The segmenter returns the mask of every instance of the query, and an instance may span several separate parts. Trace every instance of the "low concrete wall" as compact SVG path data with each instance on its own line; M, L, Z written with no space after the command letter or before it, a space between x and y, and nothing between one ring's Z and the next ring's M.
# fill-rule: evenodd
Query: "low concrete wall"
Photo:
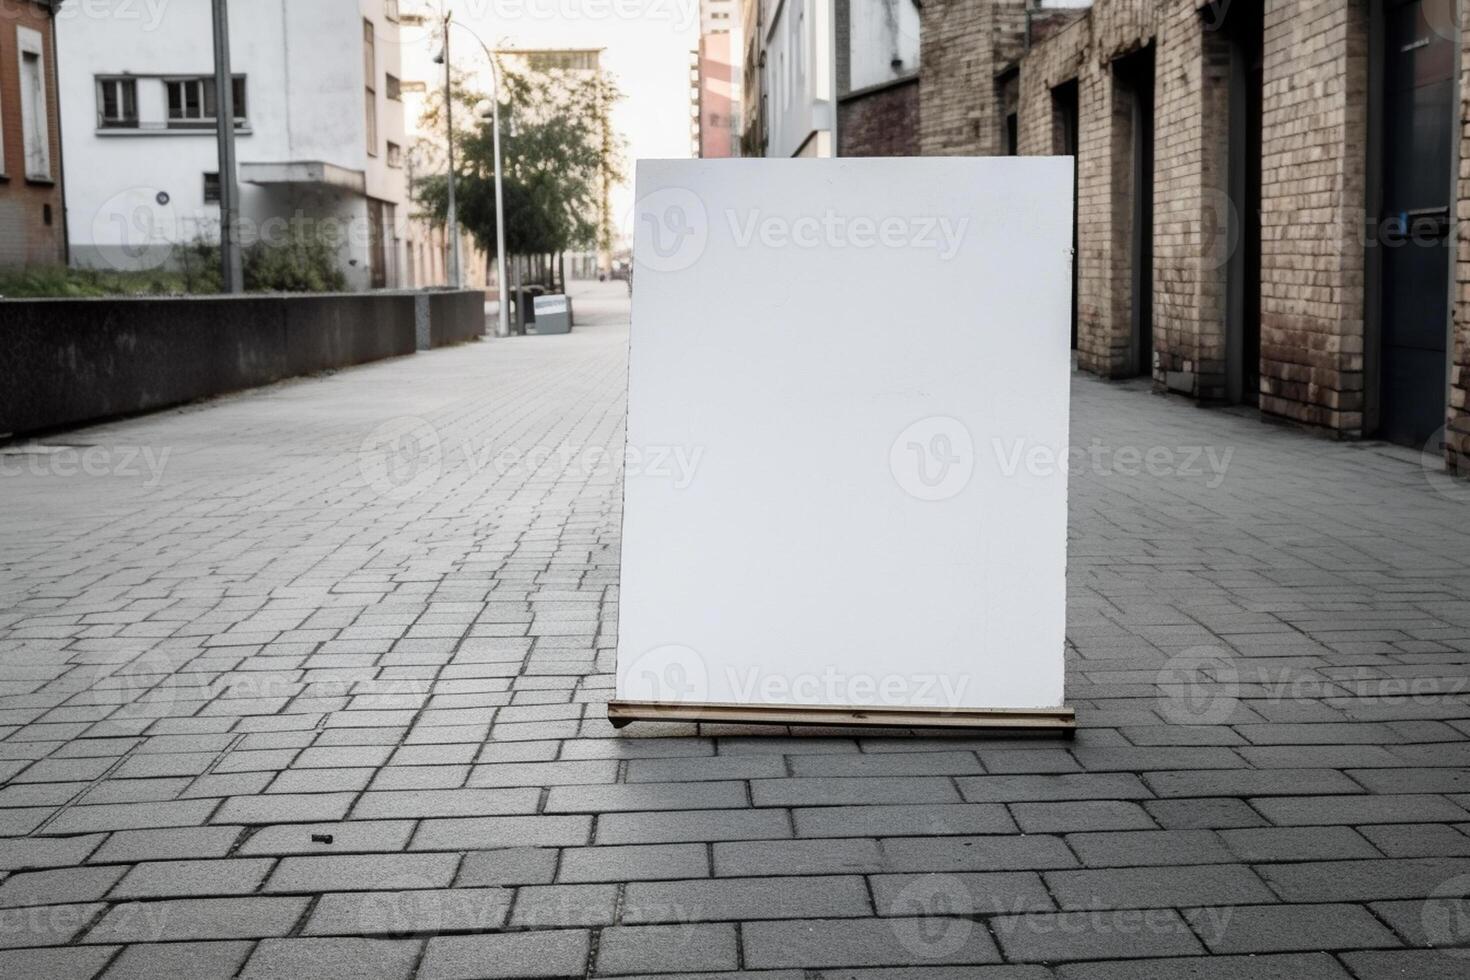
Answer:
M416 347L415 292L219 297L0 301L0 343L6 353L6 379L0 386L0 434L23 434L170 406L301 375L413 353ZM430 333L434 347L465 340L484 333L483 294L477 291L430 293Z

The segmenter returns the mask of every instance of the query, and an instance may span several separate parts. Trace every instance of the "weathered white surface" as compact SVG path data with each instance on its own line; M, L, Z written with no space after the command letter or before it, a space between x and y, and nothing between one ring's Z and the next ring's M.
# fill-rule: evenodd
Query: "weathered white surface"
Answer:
M996 708L1055 708L1063 699L1071 162L1064 158L640 161L617 694L627 700Z

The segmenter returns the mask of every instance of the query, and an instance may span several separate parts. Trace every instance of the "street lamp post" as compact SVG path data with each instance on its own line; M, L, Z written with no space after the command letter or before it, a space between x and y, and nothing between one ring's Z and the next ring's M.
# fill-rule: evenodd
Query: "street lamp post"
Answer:
M233 87L229 41L227 0L213 0L212 13L216 130L217 140L221 226L222 291L226 293L240 293L244 291L239 219L239 195L237 179Z
M494 177L496 204L496 237L497 273L499 296L496 336L509 337L508 308L508 290L504 222L503 185L503 162L500 141L499 101L502 89L500 71L493 52L479 35L464 22L453 22L468 33L479 43L489 62L494 86L493 97L476 105L476 113L482 119L488 118L485 102L489 102L488 117L492 123L492 137L494 161ZM448 39L450 20L445 18L444 58L446 66L446 102L448 93ZM450 213L453 214L454 176L451 164L449 203ZM451 129L451 162L452 158L452 133Z
M452 11L445 14L443 21L443 48L436 61L444 64L444 88L448 157L446 234L449 240L449 257L450 263L449 278L451 287L458 289L462 282L462 265L456 203L456 185L452 85L450 55L450 27L452 20Z

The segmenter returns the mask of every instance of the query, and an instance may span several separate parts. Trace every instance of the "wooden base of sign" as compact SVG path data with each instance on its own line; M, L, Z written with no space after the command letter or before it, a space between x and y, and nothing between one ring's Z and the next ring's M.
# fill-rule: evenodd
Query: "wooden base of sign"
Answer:
M755 705L726 703L687 703L613 700L608 705L608 718L616 729L635 721L677 722L900 728L994 729L1056 733L1069 737L1076 733L1075 710L1065 706L1053 709L969 709Z

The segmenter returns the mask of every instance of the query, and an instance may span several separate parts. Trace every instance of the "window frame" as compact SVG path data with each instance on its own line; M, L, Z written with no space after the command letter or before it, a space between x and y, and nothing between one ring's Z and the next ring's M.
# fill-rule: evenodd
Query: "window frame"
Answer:
M363 55L365 98L365 137L367 145L367 154L371 159L379 156L377 143L379 134L376 77L377 73L376 30L372 20L363 18Z
M100 75L96 77L97 111L97 129L137 129L140 125L137 94L137 76ZM106 114L106 91L109 86L118 86L118 104L123 114L113 119ZM127 113L129 98L123 93L130 93L131 107L131 115Z
M216 128L218 121L218 101L214 77L201 75L162 76L165 92L166 128L170 130L203 130ZM234 117L236 130L249 129L247 74L234 74L231 79L234 92ZM175 115L174 86L197 86L197 99L199 116ZM187 98L180 98L180 110L187 112ZM181 87L181 97L185 93Z
M55 183L51 149L51 119L48 88L46 84L47 68L44 39L41 34L33 29L16 25L16 52L17 74L21 109L22 167L26 181L42 183ZM29 83L32 90L28 92L28 75L27 62L33 59L36 65L36 78Z

